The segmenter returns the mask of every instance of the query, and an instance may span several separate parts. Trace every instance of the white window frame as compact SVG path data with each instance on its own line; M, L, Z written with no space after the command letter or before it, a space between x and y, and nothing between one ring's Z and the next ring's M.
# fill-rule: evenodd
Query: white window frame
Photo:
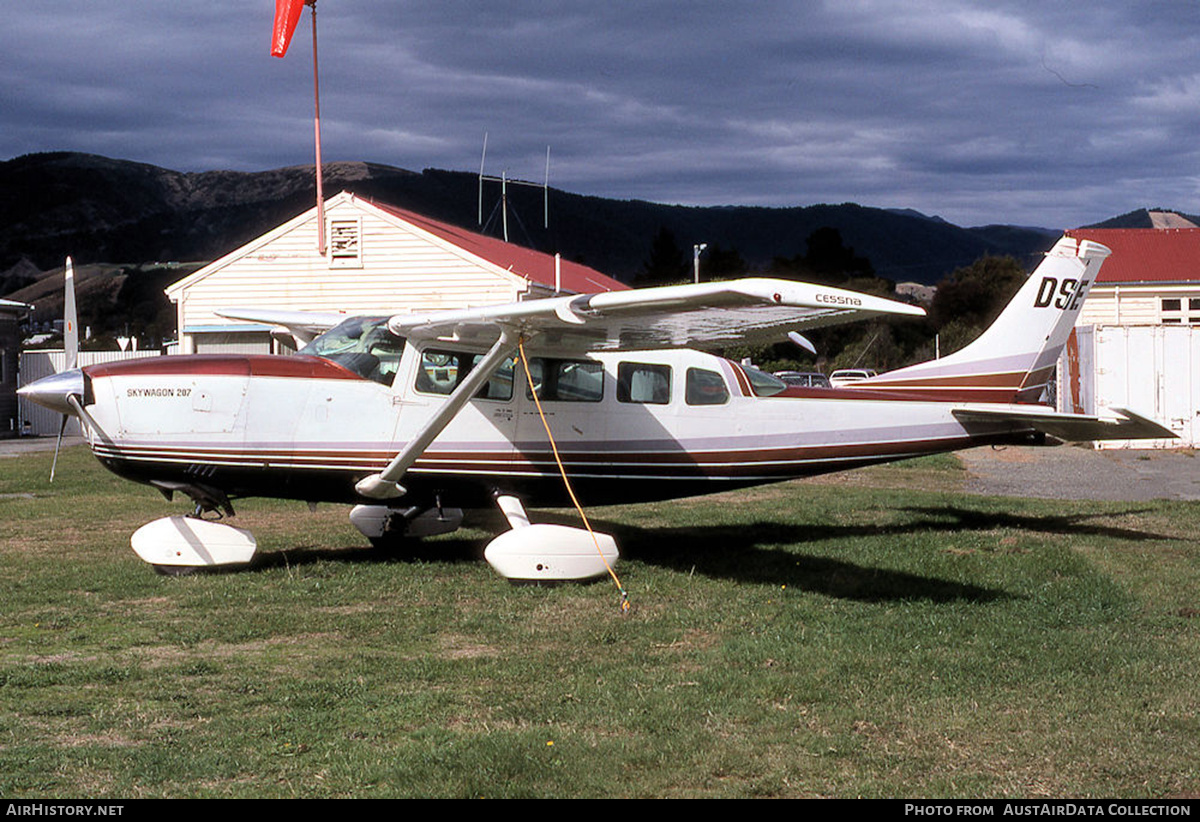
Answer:
M1180 294L1178 295L1163 295L1158 298L1159 320L1160 324L1181 325L1200 325L1200 295L1190 294ZM1178 301L1179 308L1168 309L1163 305L1167 300Z

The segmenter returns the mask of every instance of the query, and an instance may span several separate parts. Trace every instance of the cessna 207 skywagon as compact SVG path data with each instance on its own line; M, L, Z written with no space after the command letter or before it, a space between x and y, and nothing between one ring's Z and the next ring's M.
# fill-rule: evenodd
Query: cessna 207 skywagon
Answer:
M188 355L125 361L66 371L21 389L26 398L81 420L88 444L104 466L123 477L192 498L195 514L159 519L134 534L133 546L143 559L164 570L249 562L256 546L250 533L201 516L233 512L231 499L254 496L352 504L351 520L372 542L456 530L464 509L499 504L512 528L489 543L485 556L503 576L518 579L573 579L601 575L618 554L613 538L563 526L530 523L521 501L560 505L566 497L556 458L580 497L591 505L636 502L710 493L1019 438L1039 431L1071 440L1174 436L1161 425L1119 409L1108 418L1059 413L1038 402L1108 248L1064 237L1055 245L994 324L977 341L955 354L838 388L789 388L775 377L697 349L780 339L799 330L885 314L920 315L920 308L825 286L761 279L560 297L476 309L330 320L268 312L227 312L227 316L283 324L308 343L297 355Z

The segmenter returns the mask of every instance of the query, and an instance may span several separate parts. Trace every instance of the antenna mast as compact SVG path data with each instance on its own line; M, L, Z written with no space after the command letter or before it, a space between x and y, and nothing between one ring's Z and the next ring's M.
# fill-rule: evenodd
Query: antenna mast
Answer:
M501 196L502 218L504 240L508 242L508 203L507 188L510 184L527 186L543 189L544 210L544 228L548 229L549 218L548 199L548 188L550 157L550 146L547 145L544 183L540 184L528 181L508 178L505 170L500 177L485 175L486 152L488 135L485 131L479 178L478 211L478 224L482 226L484 222L483 215L483 193L484 181L497 182L501 184Z

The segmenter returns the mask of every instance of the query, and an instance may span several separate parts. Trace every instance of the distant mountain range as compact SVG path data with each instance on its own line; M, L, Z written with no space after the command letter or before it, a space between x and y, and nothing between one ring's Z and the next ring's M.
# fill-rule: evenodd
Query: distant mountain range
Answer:
M129 263L214 260L311 207L316 195L311 165L266 171L182 173L145 164L76 153L45 153L22 156L0 164L0 297L29 282L36 272L60 267L68 254L79 263ZM773 258L805 254L808 235L822 227L838 228L846 246L869 259L878 275L894 281L933 284L955 268L969 264L985 254L1012 255L1026 262L1051 245L1059 230L1011 226L960 227L910 210L886 210L851 204L777 208L739 206L693 207L591 197L550 189L548 227L543 227L543 196L541 190L515 186L509 190L509 234L512 241L582 262L628 283L642 270L655 234L665 226L685 250L695 242L738 252L752 270L764 268ZM476 174L429 169L420 173L374 163L339 162L326 165L324 185L327 196L345 190L479 231L480 193ZM489 183L483 193L485 232L498 235L499 184ZM1150 227L1150 216L1143 209L1103 223L1107 226Z

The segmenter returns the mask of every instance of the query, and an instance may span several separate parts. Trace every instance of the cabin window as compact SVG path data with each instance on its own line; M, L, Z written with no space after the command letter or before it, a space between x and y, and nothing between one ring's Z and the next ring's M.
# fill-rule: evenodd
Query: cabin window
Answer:
M624 362L618 364L617 400L624 403L657 404L669 404L671 395L671 367L664 365Z
M720 374L709 370L696 368L689 368L686 373L685 401L689 405L721 405L728 402L730 395L724 379Z
M772 375L750 366L741 366L750 384L752 390L755 395L761 397L771 397L787 389L787 384L782 380Z
M329 237L328 252L331 267L342 268L354 268L361 267L361 221L358 219L344 220L329 221Z
M602 364L596 361L531 358L529 362L529 370L539 401L584 402L600 402L603 396L604 372ZM532 399L532 393L527 385L526 398Z
M417 390L424 393L442 395L450 395L484 357L483 353L469 353L427 348L422 354L415 385ZM508 358L476 394L474 398L506 401L512 399L513 371L516 358Z

